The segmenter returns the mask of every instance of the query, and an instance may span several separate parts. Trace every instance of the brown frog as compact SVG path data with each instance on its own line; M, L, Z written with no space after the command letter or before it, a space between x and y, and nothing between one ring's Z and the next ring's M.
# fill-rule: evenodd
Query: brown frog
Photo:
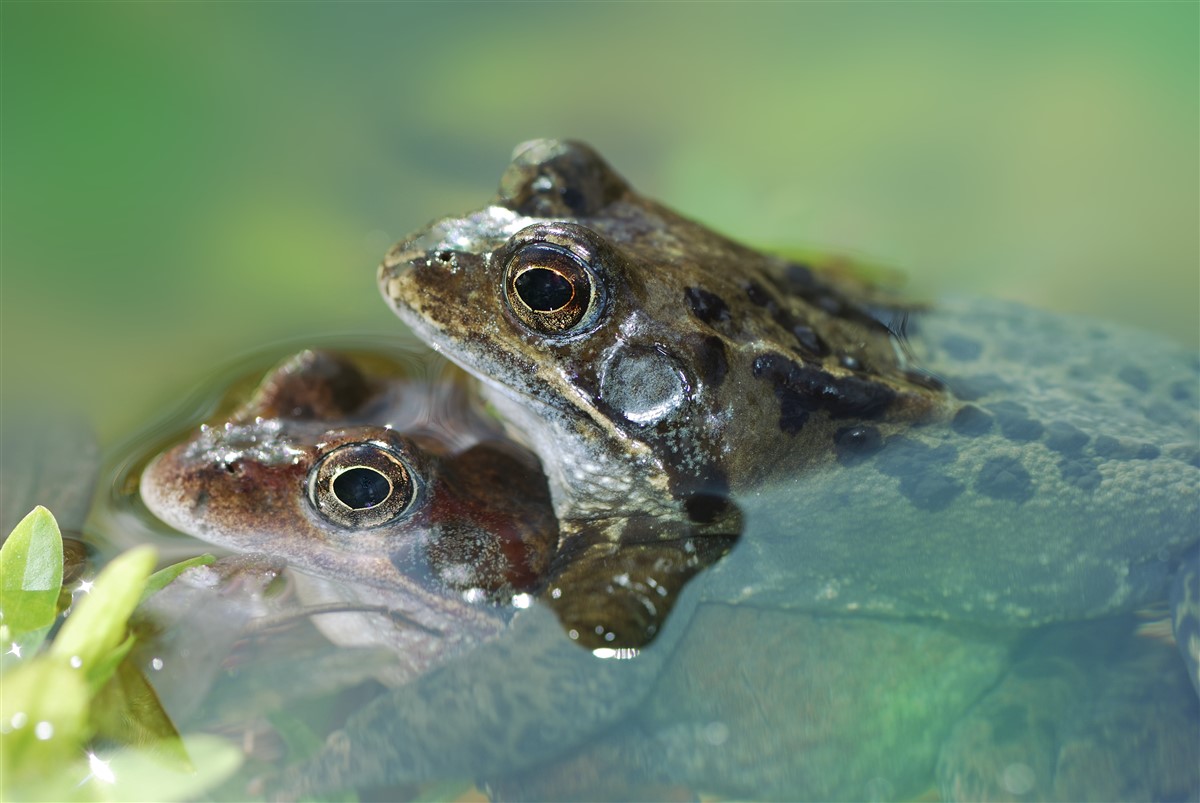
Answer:
M465 385L451 376L434 392L418 382L377 370L385 362L360 357L377 371L364 370L347 354L309 349L286 360L268 374L250 399L223 421L202 426L194 436L156 458L141 475L141 495L152 512L175 528L236 552L266 554L306 573L297 578L313 599L357 599L373 609L389 608L399 616L332 614L315 619L323 631L342 644L383 644L395 650L400 666L392 681L398 683L503 630L513 597L538 590L557 547L557 528L537 461L530 454L499 438L485 417L470 413Z
M546 466L557 514L566 521L625 510L684 517L705 526L720 518L728 495L832 460L834 439L850 424L867 420L884 436L917 423L937 420L950 412L939 382L913 368L900 346L903 309L853 280L815 273L810 267L753 251L636 194L599 156L582 144L549 140L519 147L494 203L466 217L441 220L391 249L378 276L385 299L418 335L481 378L511 429L533 444Z
M926 635L963 627L994 627L1042 646L1059 642L1034 629L1059 623L1097 635L1112 622L1133 660L1064 648L1061 674L1095 682L1076 704L1050 712L1029 687L1005 682L951 733L946 721L925 730L943 736L942 789L948 798L1034 792L1049 797L1161 795L1195 787L1195 774L1176 765L1166 774L1149 761L1128 766L1129 786L1086 787L1104 774L1086 769L1132 748L1145 733L1186 731L1196 704L1172 726L1116 691L1145 653L1121 616L1165 598L1173 577L1186 578L1200 510L1196 356L1151 335L994 301L952 298L930 307L900 303L825 265L797 263L750 250L639 195L595 152L581 143L541 139L519 147L493 201L475 213L438 220L391 249L378 273L384 298L418 336L480 378L510 432L542 458L562 530L573 534L594 517L656 521L665 536L689 526L701 534L741 531L740 546L696 583L710 616L702 638L774 655L765 667L792 665L803 645L749 639L737 608L753 604L809 622L832 644L846 646L867 628L860 616L881 617L893 635L914 619ZM799 729L772 715L774 699L799 699L812 716L844 735L853 730L802 671L785 679L754 675L772 693L746 704L766 713L751 727L742 708L713 707L692 694L647 727L665 758L647 777L699 779L725 794L832 797L872 795L857 774L823 785L847 764L811 748ZM1090 740L1108 703L1136 722L1124 747ZM845 683L881 675L871 656L831 649ZM705 673L694 663L671 664L659 686L696 690ZM1056 786L1054 756L1088 755L1072 786ZM760 767L717 761L716 756L763 754L765 732L783 752ZM715 710L728 732L706 751L703 719ZM738 696L740 685L709 677L712 696ZM1009 642L983 629L976 657ZM614 525L600 537L623 544L629 533ZM878 643L918 643L919 636L875 637ZM1168 701L1185 677L1176 665ZM984 723L985 750L969 722ZM844 643L823 628L844 628Z

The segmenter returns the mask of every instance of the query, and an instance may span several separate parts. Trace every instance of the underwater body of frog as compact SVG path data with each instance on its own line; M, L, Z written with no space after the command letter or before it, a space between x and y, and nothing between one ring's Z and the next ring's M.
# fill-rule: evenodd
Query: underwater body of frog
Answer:
M495 202L474 214L438 221L392 249L379 272L382 294L419 336L481 378L512 432L542 458L562 527L600 515L638 514L721 529L730 497L745 519L741 546L698 581L697 596L712 610L757 606L816 623L835 616L850 643L865 614L895 624L921 618L930 634L957 625L1020 629L1114 617L1166 598L1172 577L1192 575L1200 502L1197 359L1158 337L1000 302L952 299L928 310L909 309L908 341L900 336L906 309L849 279L756 253L635 194L591 149L575 143L537 140L518 149ZM986 723L998 707L1011 726L965 751L970 717L942 751L941 787L948 798L1027 793L1034 797L1195 795L1195 769L1138 762L1136 726L1126 729L1131 741L1093 754L1123 759L1128 788L1103 787L1102 773L1042 770L1068 746L1013 724L1014 711L1038 693L1008 699L1005 683L972 710ZM821 786L804 750L788 739L789 758L737 766L697 759L703 739L670 719L689 716L684 708L659 715L661 764L646 777L686 780L725 794L800 797L859 797L865 786ZM1195 698L1187 694L1184 723L1164 726L1177 745L1194 753ZM717 626L739 650L804 650L747 643L745 630ZM1057 712L1060 735L1103 708ZM733 741L753 738L727 722L719 755L741 756ZM845 679L879 670L865 655L840 667ZM696 667L671 665L666 674L685 688ZM1149 728L1156 714L1134 707L1133 721ZM1073 672L1107 659L1079 654ZM403 777L405 758L397 757L387 771ZM1015 744L1028 750L1020 761L1005 752ZM1135 676L1140 691L1158 685Z

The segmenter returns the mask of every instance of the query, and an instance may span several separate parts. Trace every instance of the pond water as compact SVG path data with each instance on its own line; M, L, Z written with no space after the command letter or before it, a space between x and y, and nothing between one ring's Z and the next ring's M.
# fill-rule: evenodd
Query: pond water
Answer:
M332 601L410 611L398 621L376 613L370 629L411 628L411 602L376 588L324 588L317 602L300 582L264 603L246 582L225 594L180 587L160 604L170 635L145 654L184 727L217 728L253 745L245 772L217 795L238 798L261 788L292 794L366 787L385 797L460 794L470 781L486 783L499 798L658 798L686 792L743 799L902 799L931 794L957 799L1036 795L1038 799L1194 797L1199 709L1183 660L1163 630L1165 590L1197 533L1196 358L1156 337L1083 319L1059 318L996 302L949 300L911 322L911 347L920 364L973 400L995 435L956 425L918 428L870 453L738 497L747 524L737 547L689 585L658 638L635 655L590 654L572 642L541 602L509 608L510 629L443 653L433 646L440 669L398 679L388 650L334 648L310 624L336 640L354 626L349 619L295 614ZM156 438L142 438L119 470L106 530L129 542L153 541L181 555L206 548L168 532L141 508L132 483ZM315 344L395 355L409 376L444 379L445 362L418 348L346 340ZM276 774L294 760L297 741L323 736L346 716L350 752L328 751L307 768ZM1113 356L1136 352L1151 392L1115 378ZM205 401L189 405L190 432L199 412L219 423L231 407L214 401L214 381ZM241 397L276 353L237 368ZM451 421L462 412L427 411L379 421L412 428L422 416ZM980 343L987 359L968 352L966 331L1004 339L999 349ZM1000 459L1016 461L998 481L987 469ZM262 535L266 552L287 554ZM266 614L274 629L249 621ZM385 692L372 677L400 687Z
M240 376L246 391L273 360L310 345L382 348L430 376L443 365L406 338L373 286L375 264L392 242L437 215L480 206L516 143L535 136L572 135L592 142L638 189L751 244L863 254L897 268L918 298L965 291L1152 329L1162 340L1100 326L1054 330L1047 321L959 309L977 332L994 315L1023 411L1002 406L993 427L1043 427L1033 439L975 449L933 430L886 449L901 467L841 466L736 499L747 519L739 547L688 586L661 635L634 660L599 660L565 641L554 617L534 604L513 632L438 675L382 700L374 677L389 653L332 647L311 620L289 616L303 603L292 584L258 603L253 572L224 596L183 588L161 615L174 624L147 660L182 728L217 728L252 756L243 774L213 794L228 800L267 793L266 779L358 708L370 746L349 776L325 769L329 785L384 787L379 797L452 797L489 781L500 797L587 795L605 783L615 797L909 798L995 789L1028 800L1058 755L1056 778L1089 780L1100 798L1195 797L1195 700L1174 647L1161 640L1163 582L1195 535L1195 430L1171 410L1196 411L1194 355L1200 333L1198 14L1195 4L862 5L790 4L551 8L543 4L171 5L104 3L58 7L8 3L2 8L4 128L0 421L5 435L30 429L29 406L80 409L110 457L100 484L124 502L71 522L110 548L154 542L164 562L209 548L155 524L132 493L142 461L201 419L222 415L217 392ZM937 369L989 404L991 371ZM1076 375L1024 365L1051 359L1064 343ZM1155 398L1128 395L1151 364ZM250 613L268 613L276 625L241 635ZM413 773L388 788L380 764ZM1025 473L993 460L1033 454ZM973 493L986 465L997 496ZM1063 422L1088 433L1087 444L1074 449ZM1042 479L1077 496L1035 494ZM1014 751L987 751L1001 733ZM1105 505L1079 508L1099 488Z

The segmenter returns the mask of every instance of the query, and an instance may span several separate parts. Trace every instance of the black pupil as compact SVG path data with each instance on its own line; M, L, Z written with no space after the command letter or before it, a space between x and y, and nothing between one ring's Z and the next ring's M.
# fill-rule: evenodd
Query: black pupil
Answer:
M377 471L363 467L354 467L343 472L333 479L332 489L336 497L344 504L353 509L364 509L374 507L387 499L390 493L390 485L387 479Z
M558 272L543 268L530 268L515 278L515 288L522 301L533 310L539 312L551 312L566 306L572 299L574 291L570 282Z

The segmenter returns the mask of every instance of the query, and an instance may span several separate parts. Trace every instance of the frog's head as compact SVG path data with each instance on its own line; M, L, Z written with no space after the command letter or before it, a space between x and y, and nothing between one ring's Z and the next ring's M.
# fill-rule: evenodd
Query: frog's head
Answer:
M236 552L263 552L321 576L391 588L410 588L423 599L450 591L474 598L496 598L533 587L548 563L558 530L549 509L548 493L533 456L508 445L484 443L452 455L431 438L413 439L383 425L362 423L363 411L386 416L376 403L395 381L366 377L350 359L333 353L309 351L282 363L265 378L251 400L224 422L203 426L197 434L157 457L142 474L140 492L150 511L175 528ZM408 395L421 390L411 383L403 388Z
M867 366L899 371L890 332L875 317L803 268L753 251L636 194L593 150L579 143L545 140L520 145L492 204L467 216L440 220L391 249L379 271L383 297L418 335L491 386L493 403L543 458L560 518L631 508L649 512L679 501L695 523L714 517L731 484L751 482L757 466L770 465L771 454L745 457L743 430L762 432L764 422L778 422L778 448L795 448L795 417L776 397L797 371L812 389L799 410L877 418L895 406L899 393L867 374ZM745 386L772 382L766 393L745 393Z

